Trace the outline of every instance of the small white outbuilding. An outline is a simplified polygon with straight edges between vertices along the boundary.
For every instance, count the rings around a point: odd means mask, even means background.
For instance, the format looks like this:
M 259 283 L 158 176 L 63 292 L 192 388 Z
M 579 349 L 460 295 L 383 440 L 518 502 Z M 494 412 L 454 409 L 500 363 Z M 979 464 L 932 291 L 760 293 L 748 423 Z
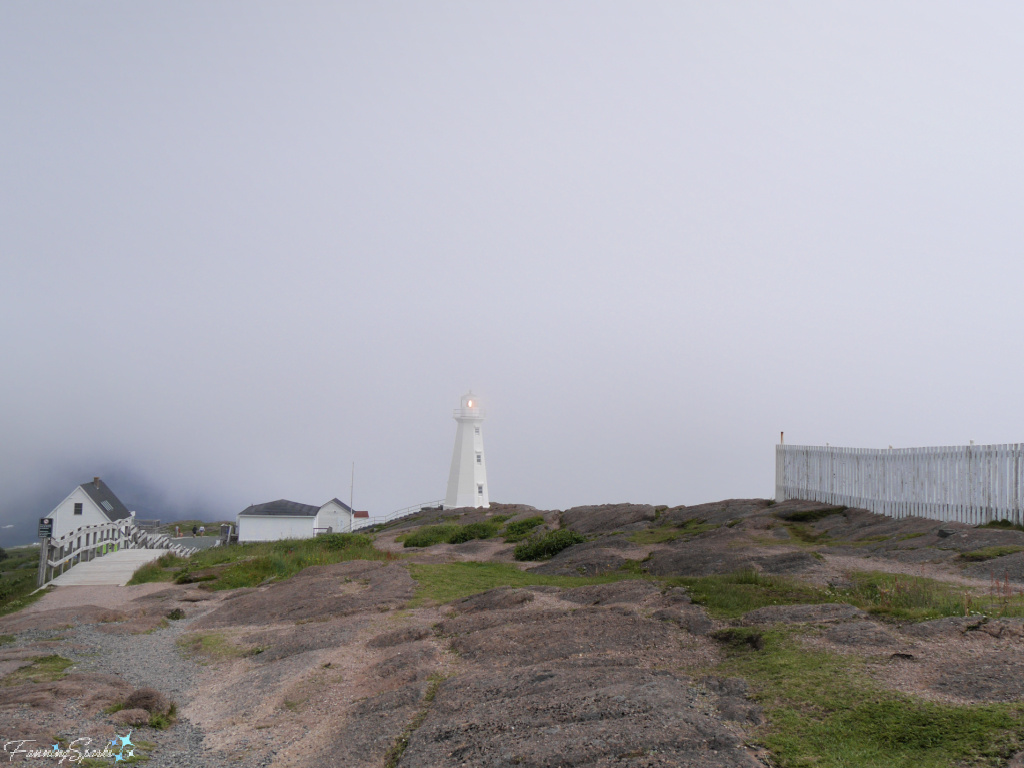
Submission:
M 290 539 L 311 538 L 320 533 L 350 532 L 352 527 L 352 511 L 348 505 L 335 498 L 318 507 L 282 499 L 248 507 L 236 516 L 239 543 Z

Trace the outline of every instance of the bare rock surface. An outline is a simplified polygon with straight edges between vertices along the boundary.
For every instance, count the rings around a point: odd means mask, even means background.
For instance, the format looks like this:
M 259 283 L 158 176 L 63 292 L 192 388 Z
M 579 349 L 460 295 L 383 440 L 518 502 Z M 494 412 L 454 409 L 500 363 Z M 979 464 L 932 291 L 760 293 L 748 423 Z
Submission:
M 389 530 L 378 539 L 383 549 L 399 553 L 394 534 L 421 524 L 542 515 L 550 528 L 562 524 L 584 532 L 589 539 L 542 564 L 515 564 L 534 572 L 573 575 L 616 572 L 621 581 L 570 588 L 559 586 L 499 587 L 439 606 L 417 602 L 408 562 L 511 561 L 510 546 L 497 539 L 431 547 L 402 561 L 353 562 L 309 568 L 285 582 L 217 593 L 189 585 L 152 584 L 119 592 L 53 592 L 30 609 L 0 620 L 0 633 L 14 634 L 15 643 L 0 647 L 0 674 L 17 674 L 38 657 L 57 652 L 75 663 L 62 680 L 5 685 L 0 702 L 0 726 L 46 738 L 84 728 L 106 735 L 130 726 L 153 744 L 149 768 L 301 768 L 338 765 L 381 766 L 391 757 L 398 766 L 693 766 L 753 768 L 765 765 L 750 747 L 765 717 L 742 679 L 707 675 L 730 649 L 711 639 L 724 626 L 785 624 L 810 649 L 858 657 L 877 683 L 921 698 L 956 703 L 1011 701 L 1024 697 L 1024 622 L 1018 619 L 951 618 L 917 624 L 883 624 L 847 603 L 766 606 L 733 621 L 712 620 L 687 589 L 658 580 L 626 578 L 642 567 L 654 576 L 703 576 L 741 570 L 757 571 L 785 588 L 792 581 L 850 590 L 859 569 L 925 575 L 983 591 L 989 580 L 960 558 L 960 553 L 1014 542 L 1006 533 L 911 519 L 896 521 L 861 511 L 795 500 L 772 506 L 764 499 L 735 499 L 703 505 L 670 508 L 636 504 L 581 507 L 561 513 L 517 505 L 493 505 L 490 510 L 430 510 Z M 142 724 L 146 706 L 128 706 L 119 718 L 103 711 L 148 686 L 159 700 L 177 703 L 178 721 L 166 732 Z M 655 527 L 654 544 L 632 544 L 627 532 Z M 1015 554 L 978 567 L 1004 566 L 1013 583 Z M 183 606 L 186 619 L 166 622 L 167 612 Z
M 977 701 L 1015 701 L 1024 697 L 1024 661 L 1019 653 L 1005 652 L 988 654 L 981 658 L 967 659 L 946 666 L 932 687 L 937 691 L 961 698 Z
M 223 603 L 196 623 L 196 629 L 202 629 L 283 621 L 313 620 L 333 616 L 343 616 L 369 610 L 384 610 L 401 607 L 412 597 L 415 584 L 406 569 L 399 565 L 362 561 L 354 561 L 334 565 L 310 567 L 288 580 Z
M 545 563 L 532 567 L 531 571 L 547 575 L 593 576 L 614 572 L 626 566 L 628 560 L 640 560 L 648 553 L 649 549 L 637 545 L 621 536 L 611 536 L 597 539 L 567 548 Z
M 829 641 L 842 645 L 859 646 L 883 646 L 893 643 L 896 639 L 893 634 L 874 622 L 868 621 L 856 621 L 833 626 L 826 631 L 825 636 Z
M 790 624 L 799 623 L 823 623 L 866 618 L 867 614 L 857 607 L 843 603 L 823 603 L 807 605 L 779 605 L 767 606 L 747 612 L 743 617 L 743 623 L 752 625 L 778 623 Z
M 69 628 L 84 624 L 94 624 L 123 621 L 129 617 L 128 612 L 94 605 L 82 605 L 75 607 L 62 607 L 49 610 L 25 611 L 18 612 L 0 619 L 0 633 L 17 633 L 33 630 L 51 630 Z
M 697 505 L 686 507 L 677 507 L 667 510 L 659 519 L 659 523 L 663 520 L 668 523 L 679 524 L 692 520 L 698 520 L 718 525 L 723 525 L 755 515 L 765 511 L 770 505 L 769 501 L 764 499 L 730 499 L 724 501 Z
M 605 504 L 575 507 L 562 512 L 561 520 L 564 527 L 586 534 L 614 531 L 638 522 L 654 522 L 656 515 L 654 507 L 646 504 Z

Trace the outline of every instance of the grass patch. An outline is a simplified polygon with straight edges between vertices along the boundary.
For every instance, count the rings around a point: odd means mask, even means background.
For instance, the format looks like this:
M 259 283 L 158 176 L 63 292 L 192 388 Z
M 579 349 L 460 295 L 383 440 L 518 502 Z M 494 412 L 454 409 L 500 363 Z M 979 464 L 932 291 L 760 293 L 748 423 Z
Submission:
M 836 506 L 815 510 L 810 510 L 796 511 L 785 513 L 776 513 L 776 516 L 785 521 L 797 523 L 812 523 L 830 516 L 846 512 L 847 506 Z
M 994 546 L 963 553 L 958 556 L 961 560 L 969 562 L 980 562 L 1024 551 L 1024 546 L 1014 545 L 1008 545 L 1004 546 Z
M 30 666 L 24 667 L 6 676 L 3 680 L 3 684 L 8 686 L 29 683 L 38 683 L 58 681 L 66 676 L 66 669 L 73 665 L 72 661 L 57 655 L 49 655 L 35 658 Z
M 557 530 L 551 531 L 541 537 L 522 542 L 514 549 L 514 559 L 521 561 L 532 561 L 549 559 L 565 549 L 587 541 L 583 535 L 569 529 L 562 528 Z
M 677 525 L 662 526 L 636 531 L 627 537 L 630 541 L 642 545 L 665 543 L 681 539 L 689 539 L 706 532 L 718 528 L 718 524 L 710 524 L 700 518 L 691 518 Z
M 169 582 L 173 580 L 174 576 L 174 572 L 161 566 L 158 560 L 145 564 L 136 570 L 132 577 L 126 584 L 133 585 L 158 582 Z
M 640 578 L 637 574 L 624 571 L 588 577 L 545 575 L 523 571 L 508 563 L 458 562 L 439 564 L 412 564 L 408 566 L 411 574 L 418 584 L 413 604 L 418 605 L 428 600 L 440 604 L 463 598 L 495 588 L 508 586 L 517 587 L 540 585 L 572 587 Z
M 818 532 L 806 525 L 798 523 L 788 523 L 784 526 L 789 532 L 794 543 L 805 545 L 823 545 L 829 543 L 831 539 L 830 535 L 826 532 Z
M 752 570 L 702 577 L 673 577 L 666 580 L 669 585 L 686 587 L 694 603 L 705 606 L 712 617 L 722 619 L 738 618 L 748 611 L 770 605 L 815 604 L 837 601 L 836 594 L 785 578 L 765 575 Z
M 1002 594 L 980 595 L 965 591 L 958 586 L 928 578 L 878 572 L 861 572 L 850 575 L 855 587 L 837 594 L 844 600 L 859 606 L 878 616 L 895 620 L 921 621 L 946 617 L 974 615 L 996 617 L 1024 617 L 1024 598 L 1020 595 Z
M 203 657 L 212 661 L 240 658 L 259 654 L 266 650 L 266 646 L 242 646 L 238 644 L 231 638 L 221 632 L 210 632 L 206 633 L 192 633 L 179 638 L 177 645 L 186 653 L 195 657 Z
M 665 580 L 666 584 L 686 587 L 694 603 L 705 606 L 712 617 L 720 619 L 735 619 L 752 610 L 771 605 L 816 604 L 838 602 L 849 603 L 886 620 L 917 622 L 945 617 L 974 615 L 980 617 L 1024 617 L 1024 595 L 1007 593 L 979 595 L 947 583 L 927 578 L 880 572 L 858 572 L 851 575 L 852 588 L 842 590 L 822 589 L 783 577 L 766 575 L 753 571 L 739 571 L 728 574 L 699 577 L 673 577 Z
M 16 639 L 14 635 L 4 634 L 0 636 L 0 646 L 13 643 Z
M 768 630 L 761 633 L 760 650 L 737 634 L 735 642 L 723 642 L 726 658 L 716 672 L 746 678 L 766 712 L 770 723 L 760 729 L 760 739 L 773 752 L 774 764 L 782 768 L 940 768 L 999 765 L 1019 747 L 1024 704 L 1004 704 L 963 707 L 926 702 L 876 686 L 862 672 L 862 659 L 810 650 L 797 641 L 793 630 Z
M 1013 530 L 1024 531 L 1024 525 L 1014 523 L 1008 519 L 1002 519 L 975 526 L 978 528 L 989 528 L 1007 530 Z
M 0 563 L 0 617 L 23 608 L 42 596 L 42 592 L 33 597 L 32 593 L 36 588 L 37 573 L 41 548 L 34 546 L 25 546 L 5 550 L 7 556 Z
M 176 720 L 176 713 L 177 715 L 176 705 L 172 702 L 167 713 L 151 713 L 148 724 L 152 728 L 160 730 L 164 730 L 173 725 Z
M 407 534 L 397 537 L 396 541 L 401 540 L 404 547 L 426 547 L 441 543 L 457 544 L 476 539 L 488 539 L 497 535 L 504 520 L 493 518 L 491 520 L 466 524 L 462 525 L 454 523 L 426 526 Z
M 159 578 L 147 576 L 148 580 L 182 583 L 202 582 L 205 588 L 216 590 L 257 586 L 269 580 L 284 580 L 307 567 L 318 565 L 327 565 L 350 560 L 396 560 L 395 555 L 374 549 L 372 537 L 362 534 L 337 533 L 317 536 L 313 538 L 242 544 L 201 550 L 187 559 L 168 554 L 139 569 L 128 584 L 141 583 L 135 580 L 142 570 L 152 567 L 160 569 L 163 573 Z M 159 565 L 166 558 L 166 565 Z
M 508 543 L 513 543 L 521 541 L 528 537 L 536 528 L 544 523 L 544 518 L 541 516 L 534 516 L 521 520 L 512 522 L 507 524 L 504 531 L 504 541 Z

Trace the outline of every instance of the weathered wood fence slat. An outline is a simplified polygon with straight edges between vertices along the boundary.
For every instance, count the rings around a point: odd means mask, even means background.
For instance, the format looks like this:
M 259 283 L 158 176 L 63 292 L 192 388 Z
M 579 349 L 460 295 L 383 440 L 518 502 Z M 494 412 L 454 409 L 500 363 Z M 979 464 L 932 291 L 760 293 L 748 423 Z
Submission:
M 1024 444 L 1003 444 L 895 449 L 866 449 L 819 446 L 777 445 L 776 450 L 776 500 L 803 499 L 861 508 L 896 518 L 914 516 L 962 522 L 974 525 L 1004 519 L 1021 525 L 1024 506 Z

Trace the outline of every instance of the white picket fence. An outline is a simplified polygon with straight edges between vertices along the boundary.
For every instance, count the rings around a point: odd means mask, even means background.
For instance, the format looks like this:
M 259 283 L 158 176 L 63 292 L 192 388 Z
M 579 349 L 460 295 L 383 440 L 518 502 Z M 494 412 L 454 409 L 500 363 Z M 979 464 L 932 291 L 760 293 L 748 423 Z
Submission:
M 1024 444 L 912 448 L 900 449 L 861 449 L 837 447 L 778 445 L 776 449 L 776 501 L 802 499 L 866 509 L 895 518 L 914 516 L 976 525 L 1004 518 L 1021 525 L 1024 506 Z

